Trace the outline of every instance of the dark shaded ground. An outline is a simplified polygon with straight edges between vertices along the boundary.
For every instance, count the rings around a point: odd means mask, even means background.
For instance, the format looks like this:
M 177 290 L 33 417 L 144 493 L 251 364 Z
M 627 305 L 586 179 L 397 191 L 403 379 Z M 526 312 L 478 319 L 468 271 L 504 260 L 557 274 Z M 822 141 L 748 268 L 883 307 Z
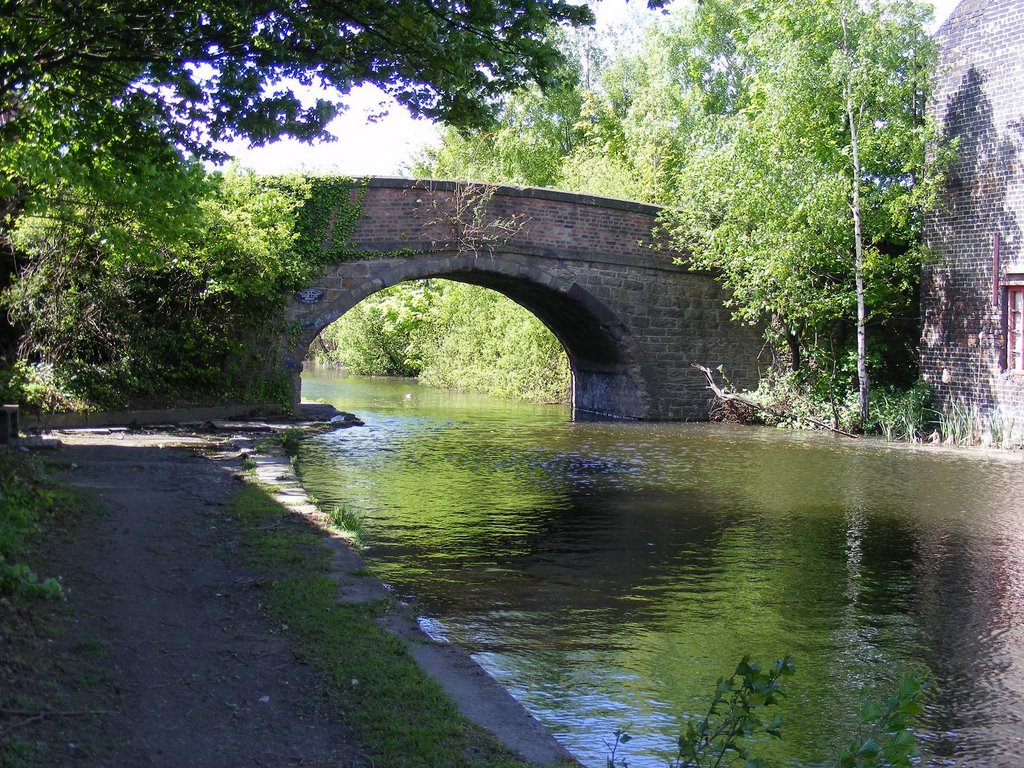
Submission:
M 59 766 L 218 766 L 358 766 L 368 764 L 338 714 L 321 693 L 317 673 L 296 659 L 280 628 L 269 625 L 261 610 L 258 578 L 241 563 L 234 520 L 225 506 L 238 481 L 238 454 L 198 455 L 199 439 L 164 435 L 66 433 L 54 458 L 69 465 L 60 479 L 97 497 L 103 510 L 85 524 L 74 526 L 74 539 L 57 547 L 46 572 L 60 574 L 68 589 L 68 606 L 57 611 L 51 635 L 18 652 L 44 657 L 45 679 L 20 679 L 22 700 L 40 700 L 48 716 L 5 714 L 3 724 L 28 745 L 44 743 L 48 754 L 39 764 Z

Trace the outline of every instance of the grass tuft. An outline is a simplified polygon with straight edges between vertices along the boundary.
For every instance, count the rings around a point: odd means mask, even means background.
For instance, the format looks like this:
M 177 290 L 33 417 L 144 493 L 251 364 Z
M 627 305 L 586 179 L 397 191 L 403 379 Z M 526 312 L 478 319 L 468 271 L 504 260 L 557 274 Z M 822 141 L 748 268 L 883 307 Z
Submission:
M 357 545 L 361 547 L 364 543 L 364 529 L 362 517 L 345 506 L 334 506 L 329 513 L 331 524 L 336 531 L 344 535 Z

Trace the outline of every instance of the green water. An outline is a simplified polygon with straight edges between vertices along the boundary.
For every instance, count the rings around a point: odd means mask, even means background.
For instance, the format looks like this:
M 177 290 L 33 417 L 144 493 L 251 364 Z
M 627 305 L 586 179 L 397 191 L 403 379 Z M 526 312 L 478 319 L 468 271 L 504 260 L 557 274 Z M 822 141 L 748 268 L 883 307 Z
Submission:
M 783 711 L 785 739 L 763 750 L 781 764 L 822 764 L 855 727 L 861 689 L 881 688 L 906 671 L 929 675 L 937 684 L 920 732 L 926 765 L 1019 766 L 1024 748 L 1024 475 L 1019 456 L 1006 459 L 897 448 L 829 436 L 711 425 L 570 422 L 567 409 L 507 403 L 425 389 L 407 381 L 347 378 L 306 374 L 302 393 L 359 414 L 368 425 L 310 439 L 302 448 L 298 465 L 308 491 L 327 505 L 342 504 L 363 515 L 370 567 L 402 597 L 414 603 L 425 630 L 463 646 L 587 765 L 603 766 L 612 731 L 625 727 L 634 737 L 625 754 L 634 768 L 667 764 L 683 717 L 702 711 L 718 676 L 729 673 L 744 653 L 769 662 L 790 652 L 798 664 Z

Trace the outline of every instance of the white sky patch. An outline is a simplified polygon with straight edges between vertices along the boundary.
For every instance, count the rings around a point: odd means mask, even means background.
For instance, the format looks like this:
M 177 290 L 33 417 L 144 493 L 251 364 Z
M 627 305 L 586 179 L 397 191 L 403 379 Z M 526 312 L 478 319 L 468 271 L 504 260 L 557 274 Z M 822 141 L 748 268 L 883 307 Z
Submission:
M 329 124 L 329 132 L 337 138 L 334 142 L 310 144 L 285 139 L 257 148 L 249 148 L 245 142 L 239 141 L 223 146 L 242 166 L 264 174 L 279 174 L 292 172 L 333 173 L 355 176 L 376 175 L 383 176 L 404 174 L 423 147 L 439 142 L 440 130 L 432 121 L 413 119 L 407 110 L 374 86 L 362 86 L 353 90 L 346 99 L 348 110 Z M 601 0 L 593 4 L 599 30 L 618 26 L 634 14 L 648 13 L 645 0 Z M 960 0 L 935 0 L 935 30 L 949 16 Z M 374 122 L 372 118 L 383 112 L 388 113 Z M 312 91 L 307 96 L 316 97 Z

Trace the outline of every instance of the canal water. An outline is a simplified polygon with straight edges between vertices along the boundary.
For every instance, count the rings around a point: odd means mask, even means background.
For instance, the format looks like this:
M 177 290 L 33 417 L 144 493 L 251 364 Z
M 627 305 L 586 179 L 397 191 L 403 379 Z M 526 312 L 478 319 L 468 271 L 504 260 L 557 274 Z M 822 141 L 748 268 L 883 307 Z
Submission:
M 906 672 L 928 677 L 935 685 L 919 732 L 926 765 L 1018 767 L 1024 754 L 1024 470 L 1018 457 L 973 456 L 777 430 L 705 424 L 572 423 L 565 408 L 502 402 L 424 388 L 408 380 L 362 379 L 315 373 L 304 375 L 303 395 L 357 413 L 367 425 L 311 438 L 303 444 L 297 464 L 307 490 L 326 506 L 343 506 L 362 517 L 369 567 L 415 608 L 426 631 L 463 646 L 587 765 L 603 766 L 614 731 L 624 729 L 633 737 L 624 752 L 633 768 L 667 765 L 684 718 L 704 712 L 718 676 L 728 675 L 746 653 L 766 663 L 791 653 L 798 667 L 782 709 L 784 738 L 758 750 L 782 765 L 823 765 L 855 731 L 862 691 L 886 694 Z

